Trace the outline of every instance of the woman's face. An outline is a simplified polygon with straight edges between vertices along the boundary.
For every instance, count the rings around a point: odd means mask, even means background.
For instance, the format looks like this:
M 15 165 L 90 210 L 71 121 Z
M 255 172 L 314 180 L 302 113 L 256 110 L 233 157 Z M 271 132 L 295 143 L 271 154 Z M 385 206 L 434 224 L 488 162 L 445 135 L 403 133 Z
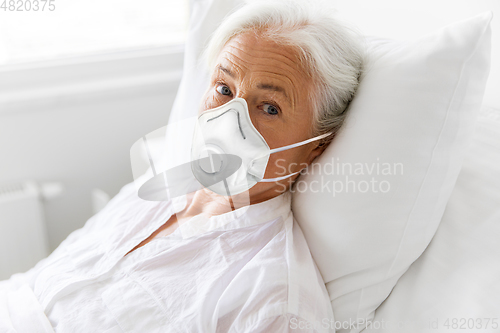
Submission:
M 295 143 L 311 138 L 313 110 L 311 97 L 312 81 L 301 67 L 297 56 L 291 47 L 279 45 L 268 39 L 257 37 L 249 32 L 235 36 L 229 41 L 220 53 L 211 79 L 209 88 L 203 99 L 201 112 L 220 106 L 237 97 L 244 98 L 247 102 L 252 123 L 264 138 L 271 149 Z M 301 170 L 321 153 L 322 149 L 317 147 L 318 141 L 285 151 L 271 154 L 264 178 L 273 178 Z M 289 187 L 291 180 L 284 180 L 278 183 L 259 183 L 249 190 L 252 203 L 263 201 L 279 194 Z

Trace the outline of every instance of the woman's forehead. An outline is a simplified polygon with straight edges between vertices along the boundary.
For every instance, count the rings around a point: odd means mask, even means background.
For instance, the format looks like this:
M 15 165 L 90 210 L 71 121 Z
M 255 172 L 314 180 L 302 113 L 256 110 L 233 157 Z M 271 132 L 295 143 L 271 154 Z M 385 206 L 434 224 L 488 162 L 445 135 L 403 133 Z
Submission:
M 254 87 L 280 92 L 287 96 L 291 104 L 295 104 L 300 95 L 300 91 L 308 90 L 310 83 L 309 76 L 302 67 L 296 52 L 292 47 L 279 44 L 267 38 L 260 38 L 252 34 L 246 33 L 234 37 L 227 43 L 219 55 L 215 69 L 215 74 L 227 75 L 236 80 L 242 81 L 246 80 L 252 83 Z
M 277 66 L 280 68 L 284 68 L 290 71 L 294 71 L 305 74 L 300 61 L 297 50 L 291 46 L 278 43 L 267 37 L 257 35 L 247 32 L 235 36 L 228 41 L 220 53 L 219 60 L 222 58 L 228 58 L 233 62 L 240 66 L 250 65 L 268 67 Z

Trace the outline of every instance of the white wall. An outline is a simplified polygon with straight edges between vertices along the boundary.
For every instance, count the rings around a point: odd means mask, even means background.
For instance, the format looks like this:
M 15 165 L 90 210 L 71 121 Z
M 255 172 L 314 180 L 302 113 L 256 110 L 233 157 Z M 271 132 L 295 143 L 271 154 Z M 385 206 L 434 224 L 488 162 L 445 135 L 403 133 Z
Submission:
M 181 76 L 182 66 L 182 49 L 160 50 L 83 58 L 71 61 L 48 63 L 0 69 L 0 183 L 29 179 L 39 182 L 50 181 L 61 181 L 66 188 L 64 194 L 47 202 L 46 216 L 51 252 L 72 231 L 81 227 L 92 214 L 91 193 L 92 188 L 99 188 L 114 196 L 122 186 L 133 180 L 129 155 L 132 144 L 142 136 L 166 124 Z
M 429 0 L 409 1 L 387 0 L 332 0 L 341 15 L 356 25 L 362 32 L 366 34 L 397 39 L 404 39 L 415 38 L 433 31 L 453 22 L 468 18 L 485 11 L 493 11 L 492 30 L 492 61 L 491 70 L 484 98 L 484 104 L 491 107 L 500 108 L 500 0 Z

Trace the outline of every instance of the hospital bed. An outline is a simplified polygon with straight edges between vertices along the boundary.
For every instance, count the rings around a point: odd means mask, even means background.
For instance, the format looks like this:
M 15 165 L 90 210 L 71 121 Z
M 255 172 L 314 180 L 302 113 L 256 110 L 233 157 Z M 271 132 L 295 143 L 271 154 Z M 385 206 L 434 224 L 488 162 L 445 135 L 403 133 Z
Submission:
M 369 31 L 367 38 L 367 65 L 344 128 L 318 162 L 324 168 L 317 173 L 300 177 L 294 189 L 293 209 L 330 294 L 337 332 L 434 332 L 467 331 L 500 332 L 500 245 L 496 240 L 500 234 L 500 105 L 499 96 L 500 80 L 497 39 L 490 37 L 500 32 L 497 22 L 492 19 L 491 9 L 500 13 L 498 3 L 490 1 L 453 7 L 451 0 L 435 5 L 429 1 L 405 6 L 389 1 L 373 3 L 358 1 L 335 1 L 340 16 Z M 199 60 L 205 43 L 224 16 L 243 2 L 238 0 L 191 1 L 191 21 L 186 48 L 183 77 L 169 122 L 179 121 L 188 116 L 185 110 L 196 110 L 208 77 L 207 70 Z M 404 36 L 405 29 L 389 25 L 395 22 L 404 25 L 405 18 L 413 18 L 413 31 Z M 359 172 L 337 171 L 349 164 Z M 436 12 L 426 10 L 432 5 Z

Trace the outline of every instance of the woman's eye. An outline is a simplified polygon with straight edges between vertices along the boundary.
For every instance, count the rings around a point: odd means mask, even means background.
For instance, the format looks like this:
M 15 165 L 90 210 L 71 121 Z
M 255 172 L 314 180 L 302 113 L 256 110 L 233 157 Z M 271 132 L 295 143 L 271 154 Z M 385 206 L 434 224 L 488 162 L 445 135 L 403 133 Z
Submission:
M 228 96 L 231 95 L 231 91 L 230 91 L 229 87 L 226 86 L 221 84 L 216 87 L 217 92 L 220 94 Z
M 275 106 L 270 104 L 264 104 L 264 111 L 271 115 L 277 115 L 279 113 L 279 109 Z

